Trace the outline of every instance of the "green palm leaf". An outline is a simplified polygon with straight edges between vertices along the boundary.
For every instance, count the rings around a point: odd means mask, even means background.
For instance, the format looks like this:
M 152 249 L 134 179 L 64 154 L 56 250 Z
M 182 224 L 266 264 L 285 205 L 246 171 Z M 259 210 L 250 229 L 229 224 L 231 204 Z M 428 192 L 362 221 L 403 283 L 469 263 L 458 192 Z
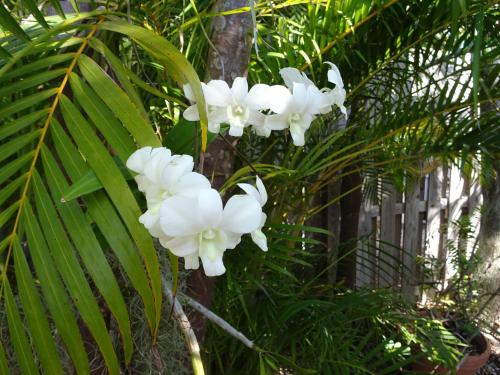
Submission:
M 90 335 L 110 374 L 119 374 L 121 365 L 130 363 L 133 353 L 131 323 L 124 296 L 117 278 L 117 268 L 108 261 L 111 253 L 144 303 L 144 313 L 154 341 L 158 329 L 162 300 L 159 260 L 151 237 L 138 220 L 141 211 L 122 167 L 131 153 L 139 146 L 161 146 L 130 77 L 134 76 L 111 51 L 104 49 L 98 37 L 117 31 L 133 37 L 183 83 L 190 83 L 201 97 L 200 83 L 192 67 L 174 47 L 148 30 L 117 21 L 110 21 L 87 14 L 70 19 L 33 38 L 31 43 L 8 49 L 13 57 L 6 56 L 0 66 L 0 116 L 2 120 L 0 127 L 0 206 L 1 252 L 3 256 L 1 294 L 6 310 L 10 341 L 2 344 L 13 350 L 22 373 L 63 373 L 68 364 L 61 359 L 56 349 L 61 341 L 77 373 L 89 373 L 91 358 L 84 340 Z M 96 176 L 102 189 L 66 203 L 62 198 L 70 186 L 87 174 Z M 113 316 L 121 338 L 121 349 L 112 343 L 113 334 L 107 324 L 106 310 Z M 105 70 L 85 52 L 96 47 L 111 62 Z M 2 12 L 2 27 L 24 39 L 23 35 Z M 4 355 L 0 355 L 0 366 L 9 367 Z M 147 44 L 161 41 L 162 50 Z M 75 25 L 76 20 L 85 19 L 90 23 Z M 118 76 L 119 86 L 112 78 Z

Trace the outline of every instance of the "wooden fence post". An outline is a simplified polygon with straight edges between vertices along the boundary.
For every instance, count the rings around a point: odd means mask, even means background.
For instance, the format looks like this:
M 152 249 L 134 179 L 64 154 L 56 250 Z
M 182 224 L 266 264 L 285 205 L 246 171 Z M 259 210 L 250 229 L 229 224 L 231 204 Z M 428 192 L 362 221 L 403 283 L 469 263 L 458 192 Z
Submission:
M 377 263 L 376 264 L 375 249 L 372 245 L 372 233 L 373 229 L 372 224 L 372 207 L 371 203 L 368 199 L 364 199 L 361 206 L 359 218 L 358 237 L 365 237 L 363 241 L 358 241 L 358 245 L 357 262 L 356 266 L 357 270 L 357 287 L 375 287 L 375 279 Z M 370 234 L 370 239 L 366 237 Z
M 396 208 L 396 192 L 393 185 L 383 183 L 384 188 L 383 191 L 387 192 L 387 195 L 383 196 L 381 203 L 381 222 L 379 260 L 379 287 L 395 286 L 394 273 L 397 266 L 397 261 L 399 258 L 399 251 L 394 246 L 396 239 L 395 229 Z
M 461 218 L 463 205 L 467 202 L 467 196 L 463 196 L 465 183 L 459 168 L 453 165 L 450 171 L 450 177 L 448 199 L 448 213 L 447 234 L 447 238 L 444 255 L 446 260 L 445 267 L 444 281 L 450 278 L 456 271 L 454 264 L 448 261 L 449 257 L 448 251 L 450 247 L 455 248 L 459 247 L 459 227 L 454 223 Z
M 409 300 L 414 301 L 418 294 L 418 288 L 416 287 L 418 274 L 417 269 L 417 257 L 420 253 L 421 235 L 420 210 L 420 178 L 414 186 L 406 186 L 404 209 L 404 226 L 403 249 L 402 292 L 405 297 Z

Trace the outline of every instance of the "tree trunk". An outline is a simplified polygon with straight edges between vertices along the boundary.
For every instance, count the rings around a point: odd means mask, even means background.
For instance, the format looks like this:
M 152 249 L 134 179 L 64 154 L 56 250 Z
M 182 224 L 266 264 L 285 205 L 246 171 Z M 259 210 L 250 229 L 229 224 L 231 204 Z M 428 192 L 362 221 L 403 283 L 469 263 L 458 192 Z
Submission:
M 492 178 L 482 187 L 483 199 L 479 240 L 478 254 L 481 260 L 481 266 L 478 274 L 481 275 L 482 287 L 484 300 L 488 305 L 486 308 L 484 316 L 489 323 L 494 324 L 500 323 L 500 297 L 498 293 L 500 285 L 500 158 L 496 154 L 491 162 L 492 171 L 491 172 Z M 499 120 L 497 109 L 500 103 L 498 102 L 486 102 L 481 105 L 481 114 L 486 116 L 491 115 L 495 116 Z
M 357 169 L 359 165 L 353 164 L 344 169 L 343 173 L 350 173 L 342 178 L 341 189 L 341 195 L 355 188 L 355 190 L 341 199 L 340 204 L 341 219 L 340 226 L 340 250 L 339 255 L 340 259 L 337 270 L 337 281 L 343 281 L 345 285 L 350 288 L 354 288 L 356 283 L 356 266 L 358 227 L 362 196 L 361 187 L 362 180 L 359 172 L 351 173 L 352 170 Z
M 339 261 L 337 265 L 337 281 L 343 281 L 345 286 L 349 288 L 354 289 L 356 285 L 356 267 L 357 255 L 359 218 L 362 200 L 362 193 L 361 189 L 362 183 L 362 177 L 359 171 L 361 166 L 360 161 L 354 161 L 345 167 L 342 172 L 343 175 L 340 188 L 340 194 L 342 197 L 340 200 L 340 215 L 339 254 L 338 252 Z M 350 109 L 350 114 L 346 126 L 356 123 L 355 117 L 363 115 L 359 112 L 361 104 L 357 101 L 352 101 Z M 352 141 L 355 141 L 353 136 Z
M 249 12 L 231 15 L 219 16 L 214 19 L 212 26 L 212 42 L 215 48 L 210 48 L 208 55 L 206 79 L 223 79 L 230 85 L 237 76 L 247 76 L 248 66 L 252 45 L 252 40 L 250 31 L 252 27 L 252 18 Z M 232 146 L 218 136 L 207 148 L 204 163 L 204 173 L 212 182 L 212 186 L 218 190 L 233 172 L 235 154 Z M 188 278 L 190 293 L 194 298 L 207 307 L 211 306 L 214 295 L 215 279 L 207 277 L 201 269 L 191 272 Z M 206 318 L 194 310 L 190 315 L 191 324 L 199 341 L 203 341 L 206 331 Z M 248 6 L 248 0 L 218 0 L 215 5 L 214 12 L 221 12 Z M 236 145 L 236 140 L 225 137 L 231 144 Z
M 497 157 L 493 162 L 493 168 L 494 178 L 487 186 L 483 187 L 483 195 L 484 201 L 483 206 L 478 253 L 481 259 L 482 264 L 480 272 L 484 296 L 484 300 L 489 302 L 486 316 L 488 321 L 493 324 L 500 321 L 500 295 L 493 296 L 492 293 L 497 293 L 500 286 L 500 161 Z

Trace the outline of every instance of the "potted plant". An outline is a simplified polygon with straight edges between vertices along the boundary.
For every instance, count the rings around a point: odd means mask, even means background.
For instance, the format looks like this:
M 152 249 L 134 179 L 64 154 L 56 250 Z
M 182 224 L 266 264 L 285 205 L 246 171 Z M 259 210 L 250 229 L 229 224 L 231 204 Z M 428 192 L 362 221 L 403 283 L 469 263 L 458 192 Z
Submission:
M 433 374 L 455 372 L 459 375 L 475 374 L 477 370 L 484 366 L 488 360 L 491 351 L 488 339 L 483 335 L 477 322 L 480 312 L 484 310 L 485 306 L 479 306 L 479 283 L 475 277 L 480 261 L 476 253 L 476 244 L 468 255 L 466 243 L 472 236 L 472 230 L 469 217 L 464 217 L 456 223 L 461 241 L 456 245 L 448 242 L 447 250 L 449 257 L 448 262 L 456 272 L 448 281 L 446 286 L 436 283 L 430 285 L 439 285 L 432 290 L 433 301 L 427 304 L 421 311 L 422 315 L 426 315 L 435 320 L 442 322 L 443 326 L 458 340 L 456 347 L 461 353 L 459 362 L 454 366 L 452 362 L 435 355 L 427 356 L 412 368 L 416 371 Z

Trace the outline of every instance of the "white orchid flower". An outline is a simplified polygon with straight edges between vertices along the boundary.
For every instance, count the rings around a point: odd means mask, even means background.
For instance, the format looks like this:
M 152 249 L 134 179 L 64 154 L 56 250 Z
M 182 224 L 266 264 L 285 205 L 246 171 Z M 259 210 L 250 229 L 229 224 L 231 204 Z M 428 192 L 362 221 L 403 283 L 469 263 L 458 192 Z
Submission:
M 271 96 L 270 105 L 271 110 L 276 113 L 265 117 L 265 126 L 273 130 L 279 130 L 289 128 L 295 145 L 302 146 L 305 144 L 304 134 L 309 128 L 316 114 L 323 113 L 324 106 L 329 106 L 328 99 L 316 86 L 312 85 L 306 86 L 301 83 L 293 83 L 292 93 L 283 86 L 272 86 L 270 89 Z
M 264 117 L 258 110 L 268 109 L 268 94 L 269 86 L 264 84 L 256 84 L 249 91 L 246 78 L 242 77 L 236 77 L 230 89 L 226 82 L 222 80 L 213 80 L 202 86 L 207 105 L 207 109 L 209 120 L 209 130 L 215 133 L 219 132 L 221 123 L 228 123 L 230 126 L 229 134 L 232 136 L 242 136 L 244 128 L 250 125 L 260 126 L 263 123 Z M 199 115 L 196 107 L 191 106 L 183 113 L 186 119 L 195 121 L 199 119 Z M 185 88 L 186 95 L 190 101 L 194 99 L 190 90 Z
M 238 186 L 243 190 L 250 196 L 254 197 L 259 203 L 262 207 L 266 204 L 268 197 L 267 192 L 263 183 L 261 179 L 257 175 L 256 180 L 256 188 L 252 185 L 245 183 L 239 183 Z M 262 212 L 260 224 L 258 228 L 251 233 L 252 241 L 264 251 L 268 250 L 267 242 L 267 238 L 262 230 L 268 216 L 263 212 Z
M 295 68 L 289 67 L 281 68 L 279 72 L 286 86 L 292 90 L 294 83 L 300 83 L 307 87 L 311 85 L 316 86 L 307 76 L 304 72 L 302 72 Z
M 335 84 L 335 89 L 325 91 L 329 98 L 331 105 L 335 105 L 339 108 L 347 119 L 347 113 L 346 108 L 344 104 L 346 96 L 346 92 L 340 72 L 337 66 L 330 62 L 325 62 L 331 67 L 328 71 L 327 76 L 329 82 Z
M 247 195 L 238 195 L 231 197 L 223 209 L 222 200 L 218 192 L 212 189 L 198 190 L 196 198 L 177 195 L 167 199 L 162 204 L 160 210 L 160 222 L 163 232 L 172 239 L 163 244 L 177 256 L 184 257 L 188 268 L 195 268 L 198 264 L 198 260 L 194 258 L 200 256 L 206 276 L 216 276 L 224 273 L 223 255 L 226 249 L 233 249 L 239 242 L 242 234 L 253 232 L 259 227 L 262 215 L 261 205 L 254 197 Z
M 145 193 L 148 208 L 144 214 L 139 217 L 139 221 L 147 228 L 153 237 L 162 238 L 164 242 L 168 239 L 161 230 L 159 223 L 159 213 L 161 204 L 165 199 L 175 195 L 194 196 L 199 189 L 210 189 L 210 183 L 206 177 L 196 172 L 192 172 L 194 165 L 193 158 L 189 155 L 171 155 L 171 151 L 163 147 L 157 148 L 145 147 L 138 150 L 131 155 L 127 161 L 127 167 L 135 172 L 140 173 L 135 178 L 138 184 L 139 189 Z
M 135 151 L 128 159 L 126 163 L 127 168 L 138 174 L 135 178 L 138 185 L 139 191 L 144 191 L 148 185 L 148 181 L 145 179 L 144 173 L 146 168 L 150 168 L 151 159 L 155 158 L 155 164 L 158 164 L 160 162 L 164 163 L 168 163 L 172 156 L 170 150 L 164 147 L 153 148 L 148 146 L 146 146 Z
M 213 133 L 220 133 L 220 124 L 226 121 L 225 115 L 221 112 L 216 110 L 217 108 L 211 105 L 206 104 L 206 108 L 208 121 L 208 130 Z M 189 121 L 199 121 L 200 119 L 197 104 L 196 105 L 194 94 L 190 85 L 186 84 L 183 87 L 185 95 L 192 104 L 183 113 L 184 118 Z M 206 83 L 201 83 L 205 98 L 206 96 Z

